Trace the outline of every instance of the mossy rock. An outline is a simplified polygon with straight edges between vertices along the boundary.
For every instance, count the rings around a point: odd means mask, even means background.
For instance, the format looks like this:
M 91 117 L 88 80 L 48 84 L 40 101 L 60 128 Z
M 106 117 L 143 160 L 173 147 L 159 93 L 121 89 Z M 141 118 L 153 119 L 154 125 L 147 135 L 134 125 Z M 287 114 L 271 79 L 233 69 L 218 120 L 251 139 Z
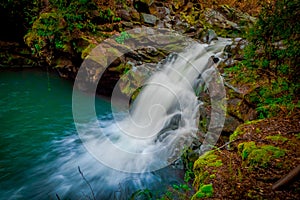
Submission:
M 222 166 L 223 165 L 222 161 L 219 156 L 215 154 L 213 150 L 207 152 L 201 156 L 195 161 L 193 169 L 195 175 L 195 179 L 193 184 L 195 188 L 200 188 L 198 187 L 202 185 L 200 184 L 205 184 L 206 181 L 210 179 L 213 179 L 214 177 L 212 173 L 210 173 L 208 169 L 211 169 L 211 172 L 214 168 L 218 168 Z
M 233 141 L 237 139 L 238 137 L 239 136 L 244 134 L 244 133 L 242 129 L 242 127 L 245 125 L 243 124 L 239 126 L 238 126 L 234 132 L 232 133 L 234 134 L 231 134 L 229 139 L 231 140 L 229 141 Z
M 261 167 L 266 168 L 273 159 L 277 159 L 285 155 L 286 150 L 271 145 L 267 145 L 257 146 L 255 142 L 251 141 L 252 142 L 248 142 L 240 143 L 238 146 L 238 150 L 245 164 L 249 166 L 251 170 L 255 167 Z
M 236 128 L 236 130 L 232 133 L 234 134 L 231 134 L 229 139 L 230 141 L 231 142 L 237 139 L 241 136 L 247 132 L 244 130 L 246 126 L 253 125 L 261 122 L 262 120 L 260 119 L 258 120 L 247 121 L 243 124 L 242 124 Z

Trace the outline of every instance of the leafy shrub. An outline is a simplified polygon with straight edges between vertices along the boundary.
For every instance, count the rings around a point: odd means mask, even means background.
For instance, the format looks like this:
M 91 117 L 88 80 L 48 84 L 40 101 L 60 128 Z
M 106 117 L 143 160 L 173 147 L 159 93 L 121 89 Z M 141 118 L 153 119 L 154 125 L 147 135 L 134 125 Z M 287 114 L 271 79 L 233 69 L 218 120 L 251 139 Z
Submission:
M 275 116 L 280 113 L 288 113 L 296 108 L 299 108 L 299 101 L 298 97 L 300 85 L 299 82 L 300 72 L 298 68 L 298 64 L 300 61 L 300 52 L 299 48 L 300 44 L 300 24 L 298 19 L 300 18 L 300 5 L 297 0 L 285 1 L 287 0 L 279 0 L 271 3 L 265 3 L 260 14 L 257 22 L 253 28 L 249 31 L 248 39 L 250 43 L 245 50 L 245 59 L 243 63 L 252 73 L 259 74 L 260 78 L 266 78 L 270 81 L 262 85 L 249 95 L 251 102 L 257 104 L 257 110 L 259 113 L 259 118 L 263 118 Z
M 277 75 L 288 76 L 288 78 L 295 80 L 293 81 L 299 80 L 299 70 L 297 70 L 297 66 L 300 60 L 299 39 L 300 35 L 300 24 L 298 19 L 300 18 L 300 3 L 296 0 L 287 1 L 285 0 L 279 0 L 274 2 L 276 3 L 265 4 L 257 22 L 255 26 L 250 30 L 249 37 L 250 44 L 247 48 L 246 58 L 250 61 L 249 63 L 251 67 L 263 70 L 271 75 Z
M 97 24 L 99 20 L 103 22 L 121 20 L 115 16 L 112 10 L 108 9 L 103 11 L 102 9 L 95 4 L 93 0 L 83 0 L 77 1 L 73 0 L 69 1 L 55 0 L 51 0 L 47 11 L 40 13 L 38 17 L 34 21 L 31 28 L 24 38 L 27 45 L 32 48 L 32 53 L 37 56 L 44 59 L 48 64 L 52 65 L 54 60 L 61 56 L 68 57 L 80 57 L 80 56 L 89 45 L 95 43 L 93 36 L 96 38 L 105 38 L 107 35 L 97 32 Z

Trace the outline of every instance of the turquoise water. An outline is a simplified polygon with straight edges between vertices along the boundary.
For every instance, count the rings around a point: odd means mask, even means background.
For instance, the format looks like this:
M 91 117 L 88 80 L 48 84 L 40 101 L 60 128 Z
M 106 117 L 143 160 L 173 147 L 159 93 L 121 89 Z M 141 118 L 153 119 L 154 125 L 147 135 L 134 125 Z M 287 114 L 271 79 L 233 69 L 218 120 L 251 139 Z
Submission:
M 145 174 L 130 174 L 119 172 L 104 166 L 90 155 L 83 146 L 76 131 L 72 115 L 72 82 L 59 78 L 56 74 L 48 73 L 44 71 L 29 69 L 28 70 L 10 71 L 6 70 L 0 72 L 0 199 L 56 199 L 57 194 L 60 198 L 87 199 L 87 196 L 92 197 L 92 192 L 77 170 L 79 165 L 85 177 L 92 186 L 96 199 L 117 199 L 128 198 L 135 190 L 149 188 L 154 190 L 161 188 L 161 184 L 165 186 L 178 182 L 176 176 L 177 171 L 171 169 Z M 110 103 L 104 99 L 96 98 L 96 109 L 99 118 L 110 118 Z

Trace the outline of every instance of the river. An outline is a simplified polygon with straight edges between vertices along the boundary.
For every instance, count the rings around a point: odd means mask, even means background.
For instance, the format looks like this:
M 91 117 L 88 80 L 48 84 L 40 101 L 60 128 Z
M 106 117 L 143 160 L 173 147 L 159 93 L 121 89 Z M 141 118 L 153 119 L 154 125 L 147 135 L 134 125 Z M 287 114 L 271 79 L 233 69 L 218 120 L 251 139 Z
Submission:
M 133 174 L 118 171 L 105 166 L 88 153 L 81 141 L 75 127 L 72 114 L 72 92 L 73 86 L 72 82 L 58 77 L 57 74 L 35 69 L 23 69 L 19 70 L 1 70 L 0 77 L 0 173 L 0 199 L 58 199 L 84 199 L 93 198 L 92 192 L 88 185 L 79 172 L 78 165 L 84 176 L 91 186 L 96 199 L 128 199 L 136 191 L 146 189 L 153 191 L 161 191 L 173 184 L 178 184 L 182 178 L 182 172 L 171 167 L 154 172 L 139 174 Z M 96 97 L 96 106 L 97 116 L 102 119 L 111 117 L 111 104 L 103 98 Z

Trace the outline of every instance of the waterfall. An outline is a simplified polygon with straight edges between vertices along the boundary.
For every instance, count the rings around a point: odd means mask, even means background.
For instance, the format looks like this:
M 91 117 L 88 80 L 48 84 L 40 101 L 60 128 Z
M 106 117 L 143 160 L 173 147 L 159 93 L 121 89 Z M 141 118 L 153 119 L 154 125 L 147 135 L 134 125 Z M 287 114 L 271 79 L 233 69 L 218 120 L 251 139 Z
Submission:
M 164 61 L 160 63 L 160 69 L 151 76 L 145 83 L 141 92 L 128 110 L 124 111 L 116 110 L 110 120 L 100 120 L 100 129 L 98 119 L 89 124 L 89 128 L 81 128 L 81 138 L 89 152 L 102 163 L 107 166 L 125 172 L 136 173 L 151 172 L 165 167 L 177 160 L 186 148 L 190 146 L 193 141 L 199 140 L 197 135 L 199 115 L 199 106 L 203 102 L 199 101 L 195 93 L 200 84 L 206 87 L 211 75 L 215 72 L 215 68 L 212 56 L 221 51 L 228 41 L 226 40 L 221 40 L 217 43 L 212 45 L 207 45 L 196 43 L 191 45 L 183 51 L 179 53 L 171 53 Z
M 100 165 L 82 167 L 82 171 L 93 177 L 100 174 L 102 178 L 95 183 L 103 182 L 106 189 L 110 187 L 114 188 L 128 179 L 134 179 L 134 188 L 150 188 L 167 182 L 164 177 L 170 169 L 171 164 L 178 160 L 183 152 L 195 141 L 199 141 L 199 107 L 203 104 L 196 95 L 202 89 L 209 90 L 211 107 L 211 121 L 209 125 L 211 129 L 206 133 L 201 149 L 205 150 L 210 148 L 218 139 L 218 134 L 213 133 L 220 130 L 224 122 L 224 111 L 217 106 L 223 104 L 218 101 L 224 99 L 224 92 L 217 88 L 222 85 L 222 80 L 216 70 L 216 63 L 222 56 L 222 51 L 226 44 L 230 43 L 230 40 L 220 38 L 216 43 L 206 44 L 192 43 L 182 51 L 178 53 L 172 53 L 159 63 L 157 69 L 145 82 L 139 94 L 132 104 L 121 107 L 112 106 L 112 113 L 100 118 L 96 116 L 94 103 L 95 99 L 89 95 L 73 91 L 73 113 L 77 130 L 82 141 L 88 153 L 98 160 Z M 87 163 L 85 156 L 76 158 Z M 98 195 L 105 195 L 102 191 Z

